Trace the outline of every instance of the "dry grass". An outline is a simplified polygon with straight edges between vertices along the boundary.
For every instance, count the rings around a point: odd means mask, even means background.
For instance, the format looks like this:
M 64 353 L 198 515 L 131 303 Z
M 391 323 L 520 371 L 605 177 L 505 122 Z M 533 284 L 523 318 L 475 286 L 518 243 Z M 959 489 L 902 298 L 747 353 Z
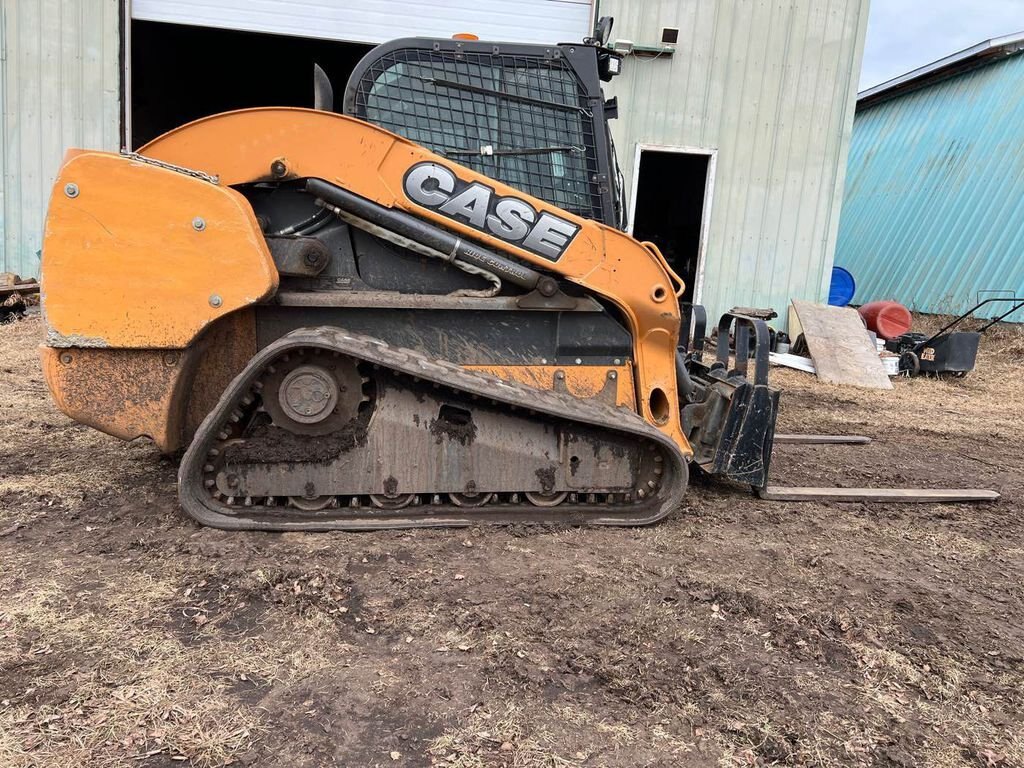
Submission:
M 530 711 L 507 702 L 493 711 L 485 707 L 476 708 L 471 716 L 433 740 L 428 750 L 435 764 L 453 768 L 485 768 L 496 764 L 514 768 L 562 768 L 570 766 L 608 766 L 617 764 L 636 747 L 656 750 L 666 765 L 690 755 L 695 751 L 696 743 L 684 739 L 657 723 L 650 727 L 633 722 L 614 722 L 583 707 L 540 705 Z
M 515 768 L 525 768 L 529 766 L 543 766 L 547 768 L 556 768 L 581 764 L 582 757 L 560 755 L 553 747 L 553 737 L 547 728 L 534 726 L 520 707 L 509 704 L 493 713 L 484 707 L 476 709 L 468 719 L 457 727 L 448 729 L 431 743 L 429 751 L 440 764 L 454 768 L 482 768 L 493 763 L 494 757 L 499 757 Z
M 225 765 L 249 751 L 266 727 L 259 708 L 239 705 L 238 693 L 305 680 L 334 665 L 343 664 L 355 648 L 341 641 L 328 611 L 310 610 L 285 615 L 286 626 L 259 633 L 235 625 L 253 595 L 281 593 L 293 600 L 308 584 L 323 585 L 323 577 L 314 574 L 286 581 L 259 572 L 232 585 L 212 585 L 171 564 L 156 573 L 125 571 L 108 581 L 97 581 L 92 562 L 51 561 L 41 573 L 36 555 L 26 552 L 6 559 L 0 581 L 0 639 L 0 670 L 16 671 L 31 682 L 28 688 L 3 691 L 9 698 L 0 702 L 0 765 L 13 768 L 33 766 L 113 766 L 159 754 L 201 767 Z
M 258 717 L 232 703 L 228 688 L 240 679 L 266 677 L 271 668 L 264 649 L 248 647 L 245 657 L 215 641 L 190 649 L 164 631 L 169 618 L 159 607 L 174 602 L 176 588 L 166 580 L 132 577 L 92 590 L 84 588 L 69 595 L 64 579 L 66 566 L 54 562 L 49 579 L 31 579 L 29 562 L 8 571 L 3 580 L 5 610 L 0 615 L 0 629 L 9 640 L 0 651 L 0 665 L 30 671 L 41 662 L 45 663 L 15 704 L 5 701 L 0 713 L 0 766 L 48 766 L 119 765 L 126 759 L 158 754 L 187 759 L 201 766 L 219 765 L 249 747 L 259 730 Z M 40 692 L 60 692 L 46 703 L 34 703 Z M 20 589 L 10 589 L 11 578 L 27 584 Z M 25 638 L 36 638 L 25 647 Z
M 952 436 L 973 436 L 986 431 L 997 437 L 1012 435 L 1019 421 L 1024 395 L 1024 378 L 1020 374 L 1024 358 L 1024 325 L 1007 325 L 990 329 L 983 338 L 975 370 L 963 378 L 941 377 L 894 378 L 894 391 L 864 390 L 821 383 L 811 375 L 789 369 L 773 368 L 772 382 L 789 394 L 807 393 L 811 398 L 825 401 L 824 408 L 837 423 L 855 425 L 871 419 L 878 413 L 898 414 L 917 427 Z M 936 331 L 949 319 L 933 316 L 915 316 L 914 329 L 927 334 Z M 820 418 L 820 411 L 787 413 L 793 427 Z M 926 421 L 919 418 L 926 403 L 928 417 Z M 840 402 L 837 406 L 828 407 L 829 399 Z

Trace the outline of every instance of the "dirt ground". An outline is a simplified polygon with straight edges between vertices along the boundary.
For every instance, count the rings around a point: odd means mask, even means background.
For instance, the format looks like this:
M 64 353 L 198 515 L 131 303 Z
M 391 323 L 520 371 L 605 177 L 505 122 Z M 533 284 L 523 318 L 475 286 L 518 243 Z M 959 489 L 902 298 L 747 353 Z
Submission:
M 360 534 L 232 534 L 200 528 L 177 512 L 174 465 L 142 440 L 127 445 L 69 421 L 52 406 L 35 357 L 42 326 L 37 319 L 0 327 L 0 766 L 452 766 L 1024 766 L 1024 333 L 1014 329 L 986 338 L 977 372 L 959 381 L 899 380 L 891 394 L 834 388 L 798 372 L 772 372 L 783 391 L 780 430 L 867 434 L 876 440 L 864 447 L 777 447 L 773 475 L 782 484 L 967 486 L 998 489 L 998 503 L 971 505 L 790 504 L 759 501 L 747 492 L 698 481 L 669 521 L 648 529 L 477 529 Z

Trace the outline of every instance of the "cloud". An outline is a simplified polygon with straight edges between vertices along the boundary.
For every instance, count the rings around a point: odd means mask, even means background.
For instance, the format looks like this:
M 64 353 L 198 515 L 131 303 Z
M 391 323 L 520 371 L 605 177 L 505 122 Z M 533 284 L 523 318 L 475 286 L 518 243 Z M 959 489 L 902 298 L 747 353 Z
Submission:
M 864 59 L 860 81 L 860 91 L 868 88 L 988 39 L 1024 30 L 1024 0 L 871 0 Z

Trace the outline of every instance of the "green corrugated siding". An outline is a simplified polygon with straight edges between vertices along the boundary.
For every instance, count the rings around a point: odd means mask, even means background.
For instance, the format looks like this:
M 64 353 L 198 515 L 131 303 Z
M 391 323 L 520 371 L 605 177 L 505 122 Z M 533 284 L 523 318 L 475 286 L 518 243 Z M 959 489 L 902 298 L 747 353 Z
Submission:
M 120 141 L 119 0 L 2 0 L 2 54 L 0 81 L 2 172 L 0 176 L 0 271 L 13 271 L 25 277 L 38 277 L 44 217 L 51 186 L 67 147 L 87 147 L 117 151 Z
M 631 56 L 608 90 L 619 96 L 621 117 L 612 124 L 620 160 L 629 190 L 638 143 L 688 146 L 717 150 L 712 208 L 705 229 L 707 241 L 703 279 L 698 282 L 698 297 L 715 315 L 735 305 L 773 307 L 783 316 L 791 298 L 824 300 L 829 283 L 868 7 L 866 0 L 600 0 L 599 13 L 616 17 L 612 38 L 632 40 L 636 44 L 658 44 L 663 26 L 680 29 L 676 54 L 655 59 Z
M 856 115 L 835 264 L 850 270 L 857 282 L 856 302 L 893 298 L 920 312 L 941 313 L 967 311 L 986 291 L 1005 291 L 1024 297 L 1024 56 L 1016 55 L 864 109 Z

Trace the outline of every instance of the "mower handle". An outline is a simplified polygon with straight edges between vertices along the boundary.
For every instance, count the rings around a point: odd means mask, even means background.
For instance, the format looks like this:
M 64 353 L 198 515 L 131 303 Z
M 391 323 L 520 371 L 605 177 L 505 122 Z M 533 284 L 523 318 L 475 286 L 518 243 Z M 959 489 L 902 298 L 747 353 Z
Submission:
M 987 304 L 993 302 L 1005 301 L 1016 302 L 1012 308 L 979 329 L 978 333 L 983 333 L 991 327 L 1024 306 L 1024 300 L 1016 297 L 994 297 L 983 300 L 967 311 L 959 316 L 943 327 L 926 340 L 915 345 L 915 349 L 923 349 L 929 345 L 946 332 L 960 324 L 965 319 L 978 309 Z

